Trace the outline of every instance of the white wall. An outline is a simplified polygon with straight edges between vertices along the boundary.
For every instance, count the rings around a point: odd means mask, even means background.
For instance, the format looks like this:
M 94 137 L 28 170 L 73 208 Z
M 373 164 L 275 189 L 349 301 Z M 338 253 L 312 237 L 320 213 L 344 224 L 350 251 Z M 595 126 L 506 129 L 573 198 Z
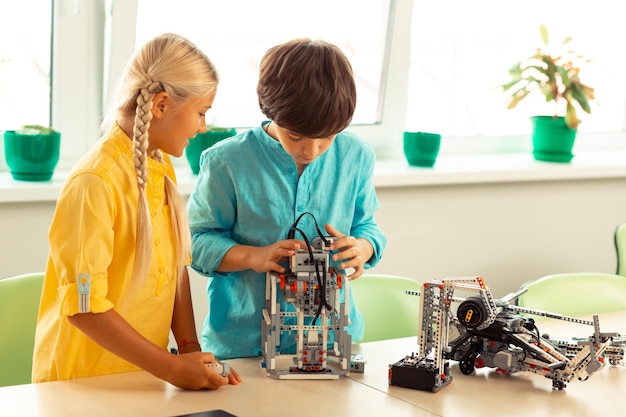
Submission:
M 481 275 L 496 297 L 501 297 L 518 289 L 521 284 L 547 274 L 574 271 L 615 272 L 616 264 L 613 236 L 615 227 L 626 219 L 626 180 L 622 179 L 600 180 L 534 182 L 382 189 L 377 192 L 382 206 L 378 218 L 379 224 L 389 237 L 389 244 L 384 257 L 375 271 L 410 276 L 420 281 L 451 276 Z
M 420 281 L 451 276 L 481 275 L 496 297 L 501 297 L 516 290 L 523 282 L 551 273 L 574 271 L 614 272 L 616 264 L 613 236 L 614 228 L 626 219 L 626 178 L 612 179 L 520 182 L 485 184 L 421 186 L 409 187 L 384 187 L 377 189 L 381 207 L 377 217 L 380 225 L 390 240 L 382 262 L 375 268 L 375 272 L 408 276 Z M 47 255 L 47 230 L 54 208 L 54 202 L 0 203 L 0 277 L 44 269 Z M 192 273 L 198 327 L 207 311 L 204 302 L 204 278 Z
M 0 203 L 0 278 L 28 272 L 43 271 L 45 267 L 48 247 L 47 234 L 54 210 L 54 202 L 29 202 L 25 203 Z

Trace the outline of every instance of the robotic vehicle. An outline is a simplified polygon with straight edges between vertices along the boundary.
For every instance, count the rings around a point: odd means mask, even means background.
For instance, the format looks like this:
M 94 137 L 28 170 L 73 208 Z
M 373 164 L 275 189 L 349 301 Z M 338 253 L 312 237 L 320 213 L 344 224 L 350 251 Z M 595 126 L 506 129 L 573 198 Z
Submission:
M 511 305 L 524 291 L 509 295 L 501 299 L 494 299 L 482 278 L 478 277 L 449 278 L 425 282 L 423 292 L 407 291 L 410 295 L 421 295 L 418 336 L 419 354 L 414 353 L 389 366 L 389 384 L 421 390 L 436 392 L 453 381 L 449 365 L 450 360 L 458 361 L 461 372 L 469 376 L 476 368 L 489 367 L 503 373 L 532 372 L 552 380 L 552 387 L 556 390 L 563 390 L 572 379 L 585 380 L 603 367 L 606 359 L 613 365 L 624 364 L 626 339 L 615 333 L 604 333 L 600 331 L 598 316 L 594 316 L 592 321 Z M 593 333 L 587 338 L 568 342 L 553 340 L 539 334 L 535 321 L 526 315 L 533 315 L 593 326 Z M 454 297 L 455 290 L 470 292 L 477 294 L 464 298 Z M 453 314 L 452 302 L 460 303 Z

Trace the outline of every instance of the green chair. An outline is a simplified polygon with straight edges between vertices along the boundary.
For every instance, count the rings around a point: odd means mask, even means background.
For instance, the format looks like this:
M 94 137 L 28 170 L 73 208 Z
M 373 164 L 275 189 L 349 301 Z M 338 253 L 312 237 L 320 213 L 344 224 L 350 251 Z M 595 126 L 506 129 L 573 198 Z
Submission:
M 409 295 L 404 291 L 409 290 L 419 291 L 423 288 L 422 284 L 410 278 L 398 276 L 365 274 L 349 284 L 357 307 L 363 315 L 364 321 L 364 337 L 359 343 L 413 336 L 417 336 L 420 300 L 418 296 Z
M 626 277 L 619 275 L 604 273 L 591 273 L 582 272 L 578 273 L 565 273 L 549 275 L 524 284 L 519 288 L 528 290 L 516 300 L 517 305 L 524 307 L 552 312 L 568 316 L 583 316 L 599 313 L 626 309 Z
M 0 279 L 0 386 L 27 384 L 31 382 L 32 360 L 34 345 L 35 332 L 44 274 L 40 273 L 31 273 Z

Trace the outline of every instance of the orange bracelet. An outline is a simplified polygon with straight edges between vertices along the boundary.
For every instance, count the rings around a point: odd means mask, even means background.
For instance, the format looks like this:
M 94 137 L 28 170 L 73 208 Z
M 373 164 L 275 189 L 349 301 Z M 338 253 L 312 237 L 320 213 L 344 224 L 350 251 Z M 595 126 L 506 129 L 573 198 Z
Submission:
M 189 341 L 186 339 L 185 339 L 181 342 L 183 343 L 178 344 L 178 346 L 179 348 L 183 346 L 190 345 L 196 345 L 201 346 L 200 343 L 193 341 Z

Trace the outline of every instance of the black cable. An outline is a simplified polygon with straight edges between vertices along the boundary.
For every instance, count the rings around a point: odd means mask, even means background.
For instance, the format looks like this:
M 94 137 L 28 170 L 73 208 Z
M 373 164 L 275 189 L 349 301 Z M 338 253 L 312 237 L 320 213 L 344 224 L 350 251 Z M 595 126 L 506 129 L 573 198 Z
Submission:
M 327 282 L 326 269 L 326 264 L 322 269 L 322 274 L 319 269 L 320 262 L 315 261 L 311 247 L 308 239 L 303 231 L 297 227 L 302 217 L 308 214 L 312 217 L 317 233 L 324 243 L 325 245 L 329 245 L 329 240 L 325 237 L 320 228 L 314 215 L 309 212 L 304 212 L 298 216 L 298 217 L 289 230 L 287 238 L 290 239 L 294 239 L 296 232 L 300 233 L 307 246 L 311 264 L 315 266 L 316 275 L 319 291 L 319 306 L 312 322 L 314 326 L 321 313 L 322 309 L 325 308 L 330 311 L 334 310 L 326 298 L 326 286 Z
M 308 212 L 304 212 L 298 216 L 298 217 L 291 227 L 288 233 L 288 239 L 295 239 L 295 230 L 299 230 L 297 226 L 302 217 L 308 214 L 312 217 L 317 232 L 319 236 L 327 246 L 329 242 L 324 235 L 318 225 L 317 221 L 315 217 L 312 213 Z M 305 235 L 301 232 L 303 236 Z
M 321 313 L 323 307 L 326 302 L 325 297 L 325 289 L 322 285 L 322 281 L 320 277 L 319 262 L 315 261 L 315 267 L 319 290 L 319 305 L 315 315 L 312 322 L 314 326 Z M 323 268 L 323 273 L 325 278 L 325 268 Z M 324 302 L 321 301 L 324 300 Z
M 306 248 L 309 253 L 310 261 L 312 263 L 314 262 L 313 251 L 312 251 L 310 243 L 307 237 L 304 232 L 300 229 L 296 227 L 292 227 L 289 232 L 291 235 L 290 239 L 293 239 L 296 231 L 299 232 L 306 244 Z
M 541 336 L 538 328 L 534 320 L 530 320 L 532 321 L 527 321 L 526 325 L 524 326 L 528 330 L 532 332 L 533 331 L 535 332 L 534 336 L 536 336 L 536 341 L 539 346 L 541 340 Z M 527 327 L 525 326 L 527 325 L 531 327 L 530 329 Z
M 316 273 L 318 280 L 318 285 L 320 289 L 320 302 L 315 316 L 312 323 L 314 326 L 321 313 L 323 307 L 332 312 L 333 308 L 329 303 L 325 296 L 326 293 L 327 281 L 326 269 L 325 264 L 322 270 L 322 275 L 324 279 L 320 280 L 320 274 L 319 267 L 320 263 L 324 264 L 324 262 L 315 262 Z

